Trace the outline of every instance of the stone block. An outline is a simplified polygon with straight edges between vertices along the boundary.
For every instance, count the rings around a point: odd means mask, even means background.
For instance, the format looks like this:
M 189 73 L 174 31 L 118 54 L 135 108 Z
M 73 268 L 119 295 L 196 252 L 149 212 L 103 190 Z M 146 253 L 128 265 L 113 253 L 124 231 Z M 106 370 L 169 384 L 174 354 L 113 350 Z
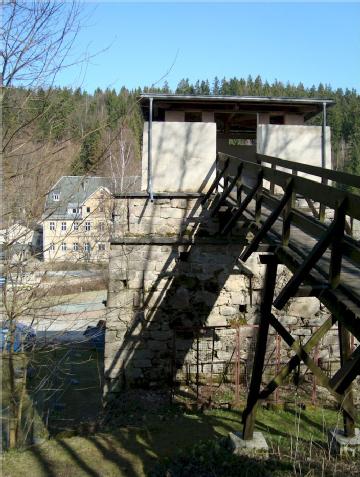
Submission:
M 305 318 L 313 318 L 315 314 L 320 311 L 320 304 L 319 300 L 315 297 L 300 297 L 291 300 L 290 304 L 287 310 L 287 314 L 293 316 Z
M 254 432 L 252 440 L 244 440 L 242 437 L 242 433 L 238 432 L 230 432 L 229 436 L 230 446 L 232 449 L 234 454 L 238 455 L 242 455 L 250 457 L 260 457 L 258 456 L 268 457 L 268 453 L 269 449 L 263 434 L 260 432 Z
M 186 214 L 185 210 L 176 208 L 166 207 L 161 207 L 160 217 L 164 219 L 179 219 L 181 220 L 186 218 Z
M 352 457 L 358 456 L 360 453 L 360 432 L 359 428 L 355 428 L 355 436 L 351 437 L 344 436 L 344 431 L 339 429 L 335 429 L 328 431 L 328 440 L 329 446 L 331 453 L 343 456 L 344 455 Z
M 172 208 L 185 209 L 189 208 L 192 205 L 190 200 L 186 199 L 171 199 L 171 206 Z
M 300 318 L 296 317 L 285 315 L 286 316 L 277 317 L 281 324 L 285 326 L 293 326 L 297 324 Z
M 223 326 L 227 325 L 227 321 L 225 317 L 220 315 L 215 315 L 211 314 L 208 319 L 206 323 L 207 326 Z
M 220 314 L 224 316 L 232 316 L 237 314 L 238 313 L 238 309 L 236 307 L 228 306 L 224 306 L 220 307 Z
M 297 336 L 310 336 L 312 333 L 311 329 L 307 328 L 299 328 L 292 331 L 292 335 Z

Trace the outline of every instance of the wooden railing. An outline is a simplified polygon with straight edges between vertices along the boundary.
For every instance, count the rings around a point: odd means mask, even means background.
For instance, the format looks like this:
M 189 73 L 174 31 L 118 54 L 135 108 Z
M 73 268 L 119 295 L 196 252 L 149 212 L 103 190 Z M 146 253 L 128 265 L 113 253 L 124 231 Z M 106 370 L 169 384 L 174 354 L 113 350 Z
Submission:
M 240 255 L 240 260 L 245 261 L 267 240 L 274 242 L 273 253 L 262 258 L 267 267 L 253 372 L 247 407 L 244 412 L 244 439 L 252 438 L 254 426 L 256 404 L 258 400 L 268 397 L 287 377 L 292 370 L 302 361 L 312 370 L 321 385 L 325 386 L 342 407 L 344 413 L 345 433 L 349 436 L 354 435 L 355 412 L 351 395 L 351 383 L 360 372 L 360 346 L 353 351 L 350 347 L 350 332 L 360 342 L 360 242 L 350 236 L 351 230 L 345 219 L 360 220 L 360 196 L 344 190 L 347 186 L 360 189 L 360 177 L 353 175 L 257 154 L 253 161 L 245 160 L 220 153 L 218 159 L 218 175 L 202 202 L 211 199 L 210 214 L 215 215 L 222 209 L 226 209 L 226 222 L 220 227 L 220 235 L 229 235 L 239 220 L 246 218 L 254 234 L 252 238 Z M 294 296 L 317 296 L 331 314 L 305 344 L 294 338 L 271 312 L 273 306 L 281 311 Z M 262 371 L 269 325 L 275 329 L 296 354 L 261 392 L 260 390 Z M 336 322 L 338 322 L 341 366 L 331 379 L 314 363 L 309 354 Z M 284 263 L 294 274 L 275 298 L 275 290 L 277 263 Z M 313 215 L 296 205 L 298 197 L 305 199 Z M 326 209 L 333 210 L 326 221 Z M 300 173 L 309 174 L 311 178 L 299 176 Z M 342 273 L 347 276 L 342 281 Z

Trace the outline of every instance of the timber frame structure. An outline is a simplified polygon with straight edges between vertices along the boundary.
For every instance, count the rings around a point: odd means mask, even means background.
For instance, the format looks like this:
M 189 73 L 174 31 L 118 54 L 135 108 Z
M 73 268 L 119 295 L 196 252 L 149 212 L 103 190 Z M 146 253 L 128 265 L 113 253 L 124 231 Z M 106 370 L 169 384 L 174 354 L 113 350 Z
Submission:
M 360 220 L 360 196 L 346 191 L 349 187 L 360 189 L 360 177 L 345 173 L 257 154 L 254 162 L 218 153 L 218 174 L 203 200 L 203 204 L 211 202 L 210 209 L 212 215 L 218 214 L 220 221 L 220 235 L 228 236 L 241 218 L 244 227 L 252 232 L 252 237 L 239 258 L 244 262 L 255 252 L 264 249 L 264 241 L 267 245 L 267 253 L 261 256 L 262 263 L 267 265 L 253 369 L 246 409 L 243 414 L 243 437 L 247 440 L 252 439 L 258 403 L 276 390 L 302 360 L 316 377 L 318 382 L 332 394 L 343 412 L 345 436 L 354 436 L 355 411 L 353 401 L 351 384 L 360 372 L 360 346 L 351 352 L 350 341 L 351 333 L 360 341 L 360 243 L 352 238 L 351 232 L 353 220 Z M 291 298 L 298 296 L 316 296 L 331 314 L 305 344 L 294 338 L 272 313 L 272 307 L 282 310 Z M 272 326 L 294 353 L 291 359 L 262 390 L 261 385 L 269 326 Z M 318 367 L 310 356 L 310 352 L 335 323 L 338 323 L 341 368 L 330 378 Z M 278 263 L 283 264 L 294 274 L 278 295 L 274 297 Z M 299 199 L 307 203 L 307 212 L 296 207 Z M 237 172 L 229 174 L 231 160 L 238 164 Z M 250 175 L 254 181 L 251 185 L 244 179 Z M 334 211 L 333 218 L 327 219 L 329 209 Z M 310 173 L 311 179 L 302 176 Z M 278 194 L 279 187 L 284 191 Z

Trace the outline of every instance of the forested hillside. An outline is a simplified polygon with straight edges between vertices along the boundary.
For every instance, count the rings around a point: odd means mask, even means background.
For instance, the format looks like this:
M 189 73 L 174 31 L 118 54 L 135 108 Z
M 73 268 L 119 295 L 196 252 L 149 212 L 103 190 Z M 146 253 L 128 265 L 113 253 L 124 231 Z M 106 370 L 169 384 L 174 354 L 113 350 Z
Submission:
M 171 91 L 167 84 L 158 89 L 140 88 L 130 91 L 124 87 L 119 91 L 97 89 L 93 95 L 79 89 L 58 88 L 33 90 L 17 88 L 10 88 L 5 91 L 3 101 L 3 145 L 8 212 L 13 217 L 30 216 L 37 220 L 41 214 L 45 195 L 53 183 L 61 176 L 67 174 L 79 175 L 84 174 L 109 175 L 140 174 L 140 153 L 142 129 L 142 116 L 136 100 L 139 93 L 152 91 L 168 93 L 277 96 L 300 97 L 333 98 L 337 104 L 328 111 L 328 123 L 332 129 L 333 167 L 360 174 L 360 97 L 355 90 L 333 90 L 328 84 L 305 88 L 301 82 L 297 85 L 286 84 L 276 81 L 271 84 L 259 77 L 215 79 L 210 83 L 207 79 L 191 84 L 187 78 L 180 81 L 175 91 Z M 312 119 L 312 124 L 321 124 L 321 116 Z M 20 188 L 26 194 L 17 194 Z

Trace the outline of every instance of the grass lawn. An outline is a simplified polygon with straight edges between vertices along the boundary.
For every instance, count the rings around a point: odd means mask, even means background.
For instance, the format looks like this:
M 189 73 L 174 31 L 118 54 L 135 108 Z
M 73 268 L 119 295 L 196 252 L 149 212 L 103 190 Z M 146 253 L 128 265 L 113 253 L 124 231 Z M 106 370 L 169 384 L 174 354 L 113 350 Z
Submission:
M 264 433 L 270 449 L 270 460 L 260 460 L 240 459 L 234 456 L 220 444 L 231 431 L 242 430 L 240 407 L 231 410 L 211 409 L 201 412 L 189 410 L 185 403 L 171 405 L 168 394 L 154 391 L 133 390 L 123 393 L 111 412 L 104 416 L 101 411 L 103 355 L 94 349 L 65 348 L 38 351 L 30 359 L 37 372 L 29 382 L 29 399 L 37 401 L 37 407 L 48 419 L 51 438 L 40 445 L 27 447 L 27 449 L 5 452 L 2 459 L 3 477 L 115 477 L 122 476 L 139 477 L 143 476 L 166 477 L 249 477 L 286 476 L 327 477 L 360 476 L 360 460 L 337 460 L 329 456 L 327 441 L 327 428 L 342 427 L 342 415 L 334 410 L 310 407 L 303 409 L 293 406 L 286 409 L 271 409 L 259 408 L 257 416 L 257 429 Z M 39 385 L 45 377 L 50 377 L 39 391 Z M 7 392 L 3 393 L 3 406 L 8 400 Z M 224 471 L 224 462 L 229 464 L 230 468 Z M 201 473 L 194 465 L 202 466 Z
M 227 435 L 229 431 L 241 429 L 241 410 L 209 410 L 202 413 L 187 412 L 178 406 L 164 405 L 153 410 L 146 403 L 133 400 L 117 415 L 115 422 L 109 424 L 103 431 L 93 435 L 68 437 L 52 439 L 41 445 L 33 447 L 25 451 L 13 451 L 5 453 L 3 460 L 3 477 L 12 477 L 26 475 L 33 477 L 104 477 L 127 476 L 163 475 L 169 477 L 173 475 L 156 469 L 160 459 L 172 458 L 178 454 L 180 450 L 190 455 L 192 446 L 202 441 L 219 438 Z M 296 475 L 311 476 L 360 475 L 360 461 L 338 461 L 329 458 L 326 442 L 326 429 L 341 425 L 341 417 L 336 411 L 317 409 L 298 410 L 258 410 L 257 428 L 263 431 L 270 446 L 271 461 L 257 463 L 252 460 L 246 473 L 230 474 L 254 476 L 268 475 L 289 476 Z M 227 475 L 214 472 L 202 475 L 227 477 Z

